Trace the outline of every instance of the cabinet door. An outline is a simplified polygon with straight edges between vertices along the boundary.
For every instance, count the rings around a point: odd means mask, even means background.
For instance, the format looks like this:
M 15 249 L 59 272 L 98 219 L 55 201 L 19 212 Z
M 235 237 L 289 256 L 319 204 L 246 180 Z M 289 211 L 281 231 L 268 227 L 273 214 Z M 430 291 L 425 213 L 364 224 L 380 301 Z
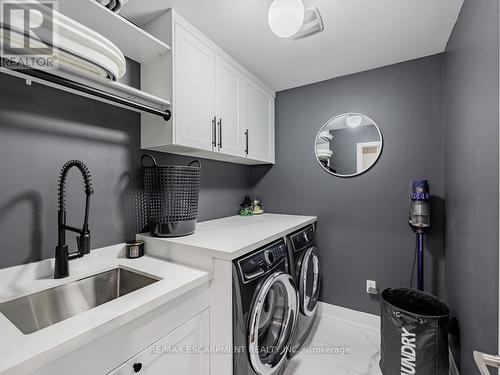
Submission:
M 209 347 L 209 314 L 207 309 L 204 312 L 196 316 L 161 339 L 107 375 L 131 375 L 135 374 L 152 375 L 178 374 L 187 375 L 209 375 L 209 354 L 206 349 Z
M 219 152 L 236 156 L 244 156 L 243 137 L 241 113 L 242 79 L 243 77 L 240 71 L 232 65 L 217 55 L 215 62 L 215 92 L 217 120 L 217 145 Z
M 244 132 L 247 132 L 246 147 L 248 158 L 268 163 L 274 163 L 274 97 L 263 89 L 256 83 L 246 77 L 245 78 L 243 89 L 243 124 Z
M 206 150 L 212 150 L 213 146 L 214 127 L 212 121 L 215 115 L 215 101 L 214 97 L 215 87 L 215 56 L 215 52 L 179 25 L 175 23 L 174 30 L 174 71 L 173 112 L 175 128 L 174 133 L 175 144 Z

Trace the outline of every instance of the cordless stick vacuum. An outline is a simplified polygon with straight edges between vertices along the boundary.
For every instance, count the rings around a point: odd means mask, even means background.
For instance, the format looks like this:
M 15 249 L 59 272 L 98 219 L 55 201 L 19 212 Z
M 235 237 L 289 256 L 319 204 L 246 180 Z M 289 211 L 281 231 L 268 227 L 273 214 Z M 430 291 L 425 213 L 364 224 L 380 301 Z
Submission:
M 409 217 L 409 223 L 414 229 L 416 233 L 418 260 L 418 290 L 423 291 L 424 289 L 424 234 L 426 229 L 430 227 L 430 201 L 429 186 L 427 180 L 414 180 L 412 183 L 411 203 Z

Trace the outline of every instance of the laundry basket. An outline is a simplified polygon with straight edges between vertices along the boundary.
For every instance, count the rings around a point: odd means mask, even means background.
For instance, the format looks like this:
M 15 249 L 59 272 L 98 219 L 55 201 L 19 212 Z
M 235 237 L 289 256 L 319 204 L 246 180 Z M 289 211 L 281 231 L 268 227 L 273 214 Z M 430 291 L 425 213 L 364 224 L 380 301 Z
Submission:
M 400 288 L 392 288 L 382 291 L 381 338 L 381 355 L 380 368 L 384 375 L 418 374 L 427 375 L 449 375 L 448 335 L 449 317 L 450 311 L 446 304 L 434 296 L 417 290 Z
M 147 210 L 148 223 L 151 234 L 158 237 L 173 237 L 189 235 L 195 232 L 198 207 L 200 178 L 201 174 L 201 164 L 197 159 L 187 166 L 169 165 L 158 165 L 154 157 L 149 154 L 144 154 L 141 159 L 144 181 L 144 188 Z M 150 159 L 152 165 L 145 165 L 146 159 Z

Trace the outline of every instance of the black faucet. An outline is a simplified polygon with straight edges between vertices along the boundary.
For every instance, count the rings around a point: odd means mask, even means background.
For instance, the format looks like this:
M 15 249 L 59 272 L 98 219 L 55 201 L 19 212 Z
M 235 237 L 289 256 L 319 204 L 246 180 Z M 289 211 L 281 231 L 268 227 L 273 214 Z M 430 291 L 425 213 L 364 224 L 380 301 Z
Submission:
M 69 260 L 81 257 L 90 253 L 90 232 L 88 223 L 90 200 L 90 195 L 94 193 L 92 186 L 92 181 L 90 173 L 88 169 L 83 162 L 76 160 L 72 160 L 65 163 L 60 173 L 58 191 L 59 197 L 58 201 L 59 205 L 58 212 L 58 244 L 55 253 L 55 257 L 54 278 L 58 279 L 69 276 Z M 85 187 L 86 201 L 85 215 L 82 230 L 66 225 L 65 189 L 67 174 L 72 167 L 78 168 L 82 174 Z M 80 234 L 77 238 L 77 251 L 70 254 L 68 251 L 68 245 L 66 245 L 66 230 Z

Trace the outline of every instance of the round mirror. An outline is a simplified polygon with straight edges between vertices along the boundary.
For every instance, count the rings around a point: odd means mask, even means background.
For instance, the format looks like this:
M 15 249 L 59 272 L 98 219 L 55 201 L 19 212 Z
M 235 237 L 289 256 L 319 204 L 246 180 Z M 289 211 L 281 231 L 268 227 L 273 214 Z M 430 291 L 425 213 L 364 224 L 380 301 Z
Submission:
M 323 168 L 328 172 L 334 175 L 342 177 L 349 177 L 356 176 L 365 172 L 375 164 L 380 156 L 382 151 L 383 141 L 381 132 L 378 126 L 368 117 L 362 114 L 354 113 L 346 113 L 337 116 L 328 121 L 320 130 L 317 135 L 315 145 L 315 154 L 318 161 Z

